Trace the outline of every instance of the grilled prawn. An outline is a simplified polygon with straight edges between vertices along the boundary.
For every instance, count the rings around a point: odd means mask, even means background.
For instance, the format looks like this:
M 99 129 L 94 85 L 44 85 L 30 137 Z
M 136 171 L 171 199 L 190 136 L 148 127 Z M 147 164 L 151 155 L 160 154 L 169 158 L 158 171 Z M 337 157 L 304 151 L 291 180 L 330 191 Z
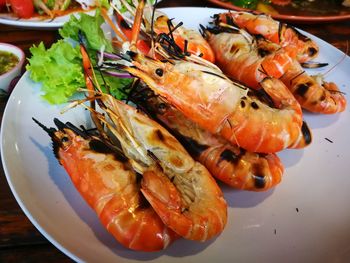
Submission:
M 102 93 L 96 81 L 93 86 L 94 75 L 90 60 L 83 45 L 81 45 L 85 76 L 89 93 L 88 99 L 74 102 L 72 106 L 80 104 L 87 100 L 94 100 L 93 94 L 98 95 L 95 99 L 101 108 L 110 119 L 97 112 L 92 108 L 88 108 L 92 113 L 93 119 L 106 125 L 119 141 L 125 155 L 133 160 L 132 164 L 135 170 L 142 174 L 142 192 L 165 224 L 182 237 L 193 240 L 204 241 L 222 232 L 227 222 L 227 205 L 220 189 L 206 168 L 192 159 L 180 143 L 165 129 L 157 123 L 127 104 L 117 100 L 110 95 Z
M 213 134 L 220 135 L 230 142 L 252 152 L 273 153 L 289 147 L 303 147 L 311 141 L 305 139 L 305 133 L 311 134 L 303 124 L 301 107 L 287 88 L 280 81 L 270 78 L 265 78 L 261 83 L 262 87 L 271 98 L 273 102 L 273 107 L 262 102 L 248 93 L 248 88 L 231 81 L 216 68 L 201 65 L 188 61 L 174 59 L 165 61 L 156 60 L 134 52 L 128 52 L 134 67 L 120 65 L 119 68 L 141 79 L 156 93 L 165 98 L 167 102 L 181 111 L 185 116 Z
M 171 19 L 162 12 L 149 5 L 144 5 L 144 0 L 140 0 L 137 4 L 137 8 L 123 0 L 120 0 L 119 5 L 126 7 L 129 12 L 133 17 L 133 19 L 128 18 L 127 16 L 121 13 L 118 8 L 114 8 L 117 13 L 117 20 L 120 27 L 129 40 L 131 40 L 133 36 L 136 36 L 136 30 L 140 29 L 149 36 L 149 40 L 154 39 L 165 44 L 169 42 L 175 42 L 178 47 L 183 51 L 199 56 L 211 62 L 215 60 L 214 54 L 211 48 L 205 39 L 201 35 L 200 33 L 195 30 L 184 27 L 182 23 L 174 25 Z M 151 44 L 147 47 L 144 43 L 146 42 L 142 40 L 142 48 L 141 46 L 141 42 L 139 42 L 140 49 L 145 55 L 149 51 Z M 137 12 L 143 13 L 143 17 L 139 17 Z M 143 24 L 138 25 L 142 18 Z M 131 26 L 137 23 L 137 26 Z
M 255 14 L 247 12 L 240 12 L 230 11 L 230 12 L 218 14 L 213 17 L 216 25 L 223 23 L 238 27 L 245 30 L 253 35 L 260 35 L 269 40 L 280 45 L 281 47 L 292 46 L 297 49 L 296 59 L 301 63 L 314 59 L 319 54 L 319 47 L 313 40 L 299 32 L 298 30 L 291 26 L 273 19 L 271 16 L 263 14 Z
M 294 49 L 288 47 L 280 48 L 268 53 L 266 49 L 259 49 L 258 40 L 243 30 L 238 30 L 230 28 L 220 27 L 211 28 L 203 29 L 203 34 L 211 46 L 217 58 L 216 63 L 226 75 L 247 85 L 252 88 L 260 88 L 260 83 L 264 78 L 269 77 L 280 78 L 292 66 Z
M 334 83 L 329 83 L 316 76 L 311 76 L 303 70 L 298 61 L 293 58 L 294 47 L 290 47 L 280 48 L 279 45 L 263 39 L 254 37 L 241 30 L 238 31 L 230 28 L 225 28 L 216 27 L 216 28 L 203 30 L 203 32 L 215 53 L 218 65 L 228 76 L 256 89 L 260 88 L 260 83 L 266 76 L 278 78 L 283 82 L 292 93 L 300 104 L 302 108 L 318 113 L 331 114 L 344 111 L 346 107 L 346 101 L 345 97 Z
M 214 177 L 234 188 L 243 190 L 256 191 L 265 191 L 277 185 L 281 180 L 284 168 L 280 160 L 276 154 L 261 154 L 249 152 L 236 146 L 230 144 L 226 141 L 209 133 L 187 118 L 179 111 L 173 107 L 167 104 L 158 96 L 154 96 L 153 92 L 147 88 L 137 88 L 130 97 L 130 99 L 154 118 L 170 130 L 192 156 L 206 167 Z
M 40 126 L 46 130 L 52 139 L 54 152 L 61 165 L 64 167 L 76 188 L 91 208 L 95 210 L 101 222 L 105 227 L 120 243 L 126 247 L 134 250 L 149 251 L 155 251 L 164 249 L 179 237 L 174 232 L 165 225 L 142 195 L 140 191 L 139 175 L 133 169 L 128 158 L 119 150 L 109 143 L 100 139 L 100 137 L 90 135 L 78 129 L 70 123 L 64 124 L 55 118 L 55 123 L 58 129 L 45 127 L 36 121 Z
M 303 108 L 309 111 L 317 113 L 330 114 L 341 112 L 345 110 L 347 105 L 347 101 L 345 95 L 339 89 L 337 85 L 333 82 L 326 82 L 321 75 L 310 76 L 308 73 L 306 73 L 297 61 L 294 61 L 292 67 L 280 78 L 294 95 Z
M 102 95 L 103 109 L 113 123 L 105 122 L 120 142 L 125 154 L 132 159 L 137 161 L 137 165 L 133 162 L 135 169 L 142 173 L 142 187 L 141 191 L 165 224 L 179 235 L 187 239 L 205 241 L 221 233 L 227 223 L 227 205 L 220 189 L 206 168 L 192 159 L 180 143 L 165 129 L 160 125 L 132 107 L 121 102 L 108 95 Z

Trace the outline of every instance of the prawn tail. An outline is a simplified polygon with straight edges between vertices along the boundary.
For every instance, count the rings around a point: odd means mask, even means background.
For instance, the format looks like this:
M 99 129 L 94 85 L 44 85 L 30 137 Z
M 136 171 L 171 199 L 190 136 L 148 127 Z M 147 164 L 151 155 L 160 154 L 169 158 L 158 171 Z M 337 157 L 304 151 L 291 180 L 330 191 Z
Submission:
M 303 121 L 303 123 L 301 127 L 299 135 L 298 134 L 297 138 L 294 143 L 293 143 L 287 148 L 292 148 L 297 149 L 304 148 L 312 143 L 312 134 L 311 129 L 310 129 L 305 121 Z

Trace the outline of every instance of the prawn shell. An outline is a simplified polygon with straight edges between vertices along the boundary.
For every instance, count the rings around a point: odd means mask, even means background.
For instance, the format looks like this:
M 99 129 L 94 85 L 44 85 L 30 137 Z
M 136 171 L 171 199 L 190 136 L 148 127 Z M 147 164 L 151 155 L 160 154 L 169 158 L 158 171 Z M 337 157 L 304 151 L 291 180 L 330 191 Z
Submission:
M 56 137 L 65 138 L 59 146 L 55 140 L 54 144 L 59 161 L 63 166 L 67 172 L 76 188 L 84 199 L 97 214 L 101 222 L 110 233 L 124 246 L 133 250 L 148 251 L 157 251 L 165 248 L 179 237 L 174 232 L 167 228 L 156 213 L 143 198 L 140 192 L 135 172 L 130 169 L 126 158 L 121 159 L 106 148 L 98 147 L 99 151 L 91 149 L 92 141 L 82 138 L 69 129 L 64 129 L 63 136 L 61 130 L 55 133 Z M 99 143 L 100 147 L 104 143 Z

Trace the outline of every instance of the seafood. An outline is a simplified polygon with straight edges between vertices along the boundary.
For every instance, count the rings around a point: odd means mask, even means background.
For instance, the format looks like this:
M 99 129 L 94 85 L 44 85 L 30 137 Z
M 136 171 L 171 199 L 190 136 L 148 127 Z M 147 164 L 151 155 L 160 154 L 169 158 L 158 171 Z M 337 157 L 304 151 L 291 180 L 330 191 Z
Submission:
M 287 88 L 279 80 L 271 78 L 265 78 L 261 83 L 263 89 L 271 98 L 273 102 L 273 107 L 250 95 L 248 88 L 231 81 L 216 68 L 197 64 L 193 62 L 178 59 L 162 61 L 150 58 L 138 53 L 129 51 L 128 54 L 135 68 L 119 64 L 119 68 L 141 79 L 157 94 L 165 98 L 167 102 L 181 111 L 185 116 L 213 134 L 221 136 L 230 142 L 252 152 L 273 153 L 294 145 L 293 147 L 302 147 L 300 139 L 305 138 L 304 132 L 311 133 L 306 129 L 301 129 L 303 124 L 301 107 Z
M 334 82 L 329 82 L 325 81 L 322 75 L 317 75 L 313 76 L 308 74 L 302 67 L 300 63 L 294 59 L 292 59 L 289 67 L 285 70 L 284 74 L 279 78 L 288 88 L 293 94 L 302 107 L 310 112 L 326 114 L 332 114 L 344 111 L 346 108 L 347 102 L 345 96 Z M 257 42 L 259 53 L 263 56 L 269 56 L 281 50 L 273 43 L 264 39 L 259 39 Z M 316 66 L 321 65 L 322 67 L 322 63 L 316 63 Z M 286 52 L 288 56 L 290 53 Z
M 222 232 L 227 222 L 227 205 L 220 189 L 206 168 L 198 162 L 194 161 L 180 143 L 165 129 L 160 125 L 132 107 L 107 95 L 102 95 L 102 101 L 106 108 L 104 109 L 114 124 L 111 130 L 119 140 L 126 156 L 130 157 L 138 163 L 135 167 L 142 174 L 141 191 L 165 224 L 179 235 L 187 239 L 201 241 L 205 241 Z
M 214 54 L 211 48 L 204 38 L 202 37 L 200 33 L 195 30 L 186 28 L 180 23 L 176 25 L 173 25 L 172 19 L 168 18 L 165 14 L 149 5 L 145 5 L 143 12 L 143 26 L 140 28 L 148 35 L 150 39 L 157 39 L 157 41 L 165 43 L 174 41 L 180 49 L 186 53 L 190 53 L 212 62 L 215 60 Z M 127 18 L 125 15 L 121 14 L 118 8 L 113 9 L 118 13 L 117 18 L 118 16 L 119 26 L 128 37 L 130 41 L 132 34 L 134 37 L 135 32 L 132 33 L 131 26 L 134 22 Z M 126 6 L 130 14 L 134 16 L 136 22 L 137 20 L 136 9 L 125 1 L 121 0 L 119 5 Z M 143 5 L 144 0 L 140 0 L 138 6 Z
M 98 96 L 96 99 L 100 107 L 110 119 L 110 121 L 92 108 L 88 108 L 97 119 L 106 126 L 116 137 L 120 143 L 124 153 L 127 157 L 133 160 L 132 164 L 135 170 L 142 175 L 142 192 L 165 224 L 182 237 L 193 240 L 204 241 L 220 233 L 225 227 L 227 220 L 227 205 L 220 189 L 206 168 L 199 163 L 193 160 L 180 143 L 165 129 L 157 123 L 130 106 L 101 91 L 97 84 L 95 90 L 91 82 L 87 82 L 89 94 L 88 99 L 72 102 L 71 108 L 91 99 L 92 92 Z M 84 64 L 85 77 L 90 80 L 94 80 L 94 72 L 84 46 L 81 46 Z
M 137 173 L 133 170 L 129 159 L 121 152 L 117 150 L 107 142 L 103 141 L 99 137 L 90 135 L 85 132 L 81 131 L 69 123 L 64 124 L 55 118 L 55 123 L 58 129 L 52 128 L 47 128 L 35 120 L 48 133 L 52 139 L 54 152 L 61 165 L 64 167 L 76 188 L 91 208 L 95 210 L 101 222 L 105 227 L 120 243 L 126 247 L 134 250 L 149 251 L 157 251 L 165 248 L 179 237 L 162 222 L 160 218 L 145 200 L 140 191 L 140 184 Z
M 284 82 L 294 95 L 303 108 L 309 111 L 317 113 L 332 114 L 342 112 L 346 109 L 347 103 L 345 95 L 340 91 L 337 85 L 333 82 L 326 82 L 321 75 L 311 76 L 306 73 L 302 68 L 299 63 L 295 61 L 292 67 L 280 78 Z
M 256 89 L 260 88 L 260 83 L 266 76 L 278 78 L 284 83 L 293 94 L 302 107 L 312 112 L 330 114 L 344 111 L 346 107 L 346 101 L 345 97 L 339 90 L 336 84 L 326 82 L 317 76 L 309 76 L 302 68 L 299 62 L 293 59 L 293 47 L 289 47 L 281 48 L 276 44 L 264 39 L 254 37 L 241 30 L 228 29 L 216 27 L 203 30 L 203 33 L 214 50 L 217 60 L 218 65 L 228 76 Z
M 159 96 L 155 96 L 149 88 L 138 88 L 131 94 L 130 99 L 159 122 L 169 129 L 195 159 L 206 167 L 214 177 L 234 188 L 243 190 L 256 191 L 265 191 L 277 185 L 281 180 L 284 168 L 276 154 L 261 154 L 249 152 L 236 146 L 230 144 L 223 139 L 214 136 L 201 128 L 196 124 L 184 117 L 182 113 L 164 102 Z
M 203 29 L 203 34 L 208 41 L 215 53 L 216 59 L 216 64 L 222 69 L 225 74 L 231 78 L 238 80 L 252 88 L 260 88 L 260 82 L 266 77 L 280 78 L 291 66 L 293 61 L 291 53 L 295 53 L 293 48 L 278 48 L 276 51 L 267 53 L 266 49 L 260 49 L 255 38 L 242 30 L 228 29 L 216 27 L 217 28 L 211 28 Z
M 273 19 L 268 15 L 261 14 L 257 15 L 247 12 L 240 12 L 230 11 L 230 12 L 218 14 L 214 16 L 214 21 L 216 25 L 220 25 L 222 23 L 241 28 L 253 35 L 260 35 L 269 40 L 283 47 L 290 46 L 294 46 L 298 52 L 297 53 L 296 58 L 301 64 L 316 58 L 319 52 L 319 47 L 313 40 L 299 32 L 298 30 L 291 26 Z

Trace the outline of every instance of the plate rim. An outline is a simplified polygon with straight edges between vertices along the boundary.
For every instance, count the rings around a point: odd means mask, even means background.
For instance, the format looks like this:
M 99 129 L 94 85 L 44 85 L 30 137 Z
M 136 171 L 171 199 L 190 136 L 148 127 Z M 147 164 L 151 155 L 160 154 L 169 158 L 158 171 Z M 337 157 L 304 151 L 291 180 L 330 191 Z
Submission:
M 7 159 L 5 153 L 7 150 L 4 151 L 4 135 L 5 133 L 3 128 L 8 115 L 16 100 L 17 93 L 19 93 L 21 89 L 16 89 L 17 85 L 26 78 L 30 79 L 29 75 L 30 73 L 29 71 L 25 71 L 16 85 L 9 97 L 4 110 L 2 119 L 1 123 L 0 136 L 0 151 L 1 161 L 4 173 L 9 187 L 16 201 L 25 215 L 40 233 L 52 244 L 59 250 L 66 255 L 72 259 L 77 262 L 83 261 L 76 255 L 72 253 L 61 244 L 49 233 L 42 227 L 38 221 L 31 213 L 20 197 L 16 190 L 12 179 L 5 161 Z
M 14 26 L 24 28 L 48 29 L 57 29 L 62 27 L 64 23 L 68 21 L 69 20 L 71 15 L 77 15 L 81 13 L 91 14 L 95 12 L 95 8 L 84 10 L 73 11 L 61 16 L 59 16 L 53 19 L 49 19 L 37 20 L 35 18 L 25 19 L 19 19 L 11 18 L 13 17 L 9 14 L 4 13 L 0 13 L 0 24 L 2 24 L 10 26 Z
M 83 260 L 77 256 L 77 255 L 71 252 L 59 243 L 44 229 L 40 225 L 37 220 L 33 217 L 19 197 L 16 191 L 13 191 L 13 186 L 8 174 L 8 170 L 5 163 L 4 152 L 4 142 L 3 144 L 4 138 L 4 131 L 3 127 L 6 117 L 11 106 L 9 106 L 11 100 L 15 100 L 15 96 L 20 90 L 15 88 L 9 98 L 4 111 L 1 125 L 0 136 L 0 152 L 2 160 L 3 169 L 10 188 L 16 200 L 25 214 L 42 235 L 46 237 L 54 246 L 65 254 L 72 259 L 79 262 Z M 204 9 L 202 8 L 214 10 L 216 9 L 219 10 L 225 10 L 221 8 L 201 7 L 170 7 L 168 8 L 160 8 L 160 10 L 169 9 Z M 338 49 L 325 41 L 314 35 L 311 36 L 315 37 L 319 41 L 323 42 L 328 45 L 332 47 L 339 52 L 343 52 Z M 28 77 L 29 73 L 27 70 L 23 75 L 18 83 L 21 83 L 21 80 Z

